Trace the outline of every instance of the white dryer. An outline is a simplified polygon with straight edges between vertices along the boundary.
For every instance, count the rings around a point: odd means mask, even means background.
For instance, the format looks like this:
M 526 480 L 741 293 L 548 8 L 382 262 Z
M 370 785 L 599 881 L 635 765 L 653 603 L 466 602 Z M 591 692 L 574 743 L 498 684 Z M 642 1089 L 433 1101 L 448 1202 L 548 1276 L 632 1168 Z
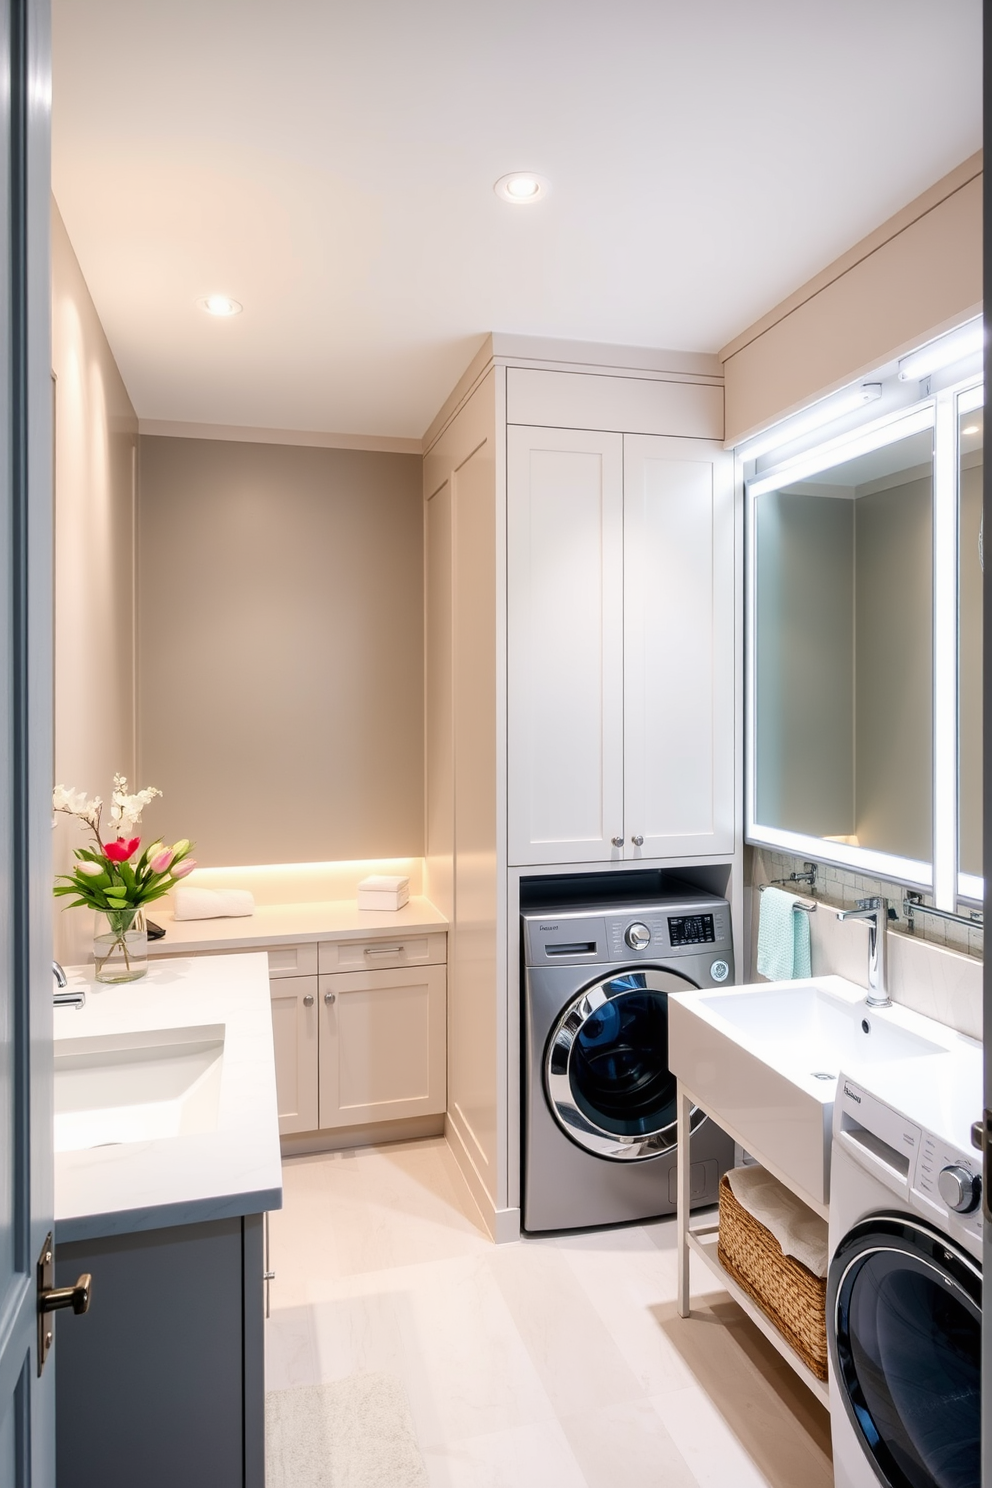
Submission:
M 980 1156 L 970 1146 L 970 1127 L 983 1108 L 980 1048 L 963 1039 L 961 1051 L 925 1061 L 903 1061 L 873 1077 L 875 1092 L 842 1073 L 834 1109 L 829 1231 L 830 1260 L 827 1296 L 831 1421 L 836 1488 L 976 1488 L 980 1481 L 980 1369 L 982 1301 L 982 1221 Z

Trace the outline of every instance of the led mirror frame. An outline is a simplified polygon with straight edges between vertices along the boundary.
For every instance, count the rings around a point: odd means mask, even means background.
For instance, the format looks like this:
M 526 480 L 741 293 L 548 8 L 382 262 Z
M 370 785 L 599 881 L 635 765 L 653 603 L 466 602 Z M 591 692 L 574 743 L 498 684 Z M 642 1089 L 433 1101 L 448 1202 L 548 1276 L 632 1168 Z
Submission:
M 960 415 L 985 405 L 983 383 L 972 379 L 943 390 L 910 410 L 900 410 L 814 447 L 744 481 L 746 503 L 745 710 L 745 839 L 751 843 L 932 891 L 936 906 L 953 910 L 959 898 L 982 902 L 985 881 L 959 872 L 958 853 L 958 483 Z M 929 863 L 767 826 L 756 821 L 755 698 L 756 503 L 759 496 L 930 428 L 934 431 L 933 472 L 934 553 L 933 752 L 933 863 Z

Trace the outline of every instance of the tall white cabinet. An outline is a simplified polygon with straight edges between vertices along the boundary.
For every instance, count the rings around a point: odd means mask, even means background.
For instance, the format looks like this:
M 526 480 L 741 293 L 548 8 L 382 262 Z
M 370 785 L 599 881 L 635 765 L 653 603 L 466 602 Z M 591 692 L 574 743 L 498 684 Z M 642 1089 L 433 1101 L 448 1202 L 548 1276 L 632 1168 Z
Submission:
M 734 851 L 734 506 L 732 457 L 711 441 L 510 425 L 507 430 L 508 854 L 510 865 L 644 861 L 684 854 Z
M 637 865 L 698 874 L 730 893 L 740 934 L 740 521 L 731 454 L 723 450 L 723 388 L 717 359 L 491 337 L 425 437 L 425 528 L 427 607 L 427 891 L 449 919 L 447 1130 L 452 1147 L 496 1238 L 517 1233 L 519 1194 L 519 884 L 522 876 L 586 870 L 621 872 Z

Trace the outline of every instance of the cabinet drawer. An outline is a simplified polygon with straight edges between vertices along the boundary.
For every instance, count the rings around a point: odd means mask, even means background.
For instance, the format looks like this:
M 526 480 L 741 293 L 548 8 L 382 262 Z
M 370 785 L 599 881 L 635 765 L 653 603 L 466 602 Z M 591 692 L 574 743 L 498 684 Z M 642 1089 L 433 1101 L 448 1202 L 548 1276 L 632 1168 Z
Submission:
M 271 978 L 291 977 L 317 974 L 318 966 L 317 945 L 313 942 L 297 945 L 268 947 L 269 974 Z
M 446 933 L 442 931 L 406 935 L 400 934 L 355 940 L 323 942 L 319 945 L 319 973 L 371 971 L 429 964 L 444 964 L 446 957 Z

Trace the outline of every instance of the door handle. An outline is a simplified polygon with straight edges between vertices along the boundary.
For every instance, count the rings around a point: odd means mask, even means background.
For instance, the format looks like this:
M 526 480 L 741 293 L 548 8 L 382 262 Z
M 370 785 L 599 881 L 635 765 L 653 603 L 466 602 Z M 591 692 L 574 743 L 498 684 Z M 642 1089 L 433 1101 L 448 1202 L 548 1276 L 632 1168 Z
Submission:
M 325 1005 L 329 1006 L 333 1005 L 336 999 L 336 993 L 328 991 L 324 995 L 324 999 Z
M 48 1315 L 56 1310 L 71 1309 L 75 1315 L 85 1314 L 89 1310 L 92 1292 L 92 1276 L 88 1273 L 81 1274 L 74 1286 L 58 1288 L 54 1286 L 54 1259 L 53 1234 L 49 1232 L 42 1247 L 36 1266 L 37 1312 L 37 1369 L 40 1377 L 52 1345 L 54 1330 L 47 1322 Z
M 631 838 L 631 843 L 636 847 L 643 847 L 644 839 L 643 835 L 633 835 Z
M 612 845 L 617 848 L 622 848 L 625 839 L 621 836 L 612 836 L 611 841 Z
M 314 996 L 311 994 L 306 994 L 303 999 L 303 1005 L 308 1008 L 314 1006 Z

